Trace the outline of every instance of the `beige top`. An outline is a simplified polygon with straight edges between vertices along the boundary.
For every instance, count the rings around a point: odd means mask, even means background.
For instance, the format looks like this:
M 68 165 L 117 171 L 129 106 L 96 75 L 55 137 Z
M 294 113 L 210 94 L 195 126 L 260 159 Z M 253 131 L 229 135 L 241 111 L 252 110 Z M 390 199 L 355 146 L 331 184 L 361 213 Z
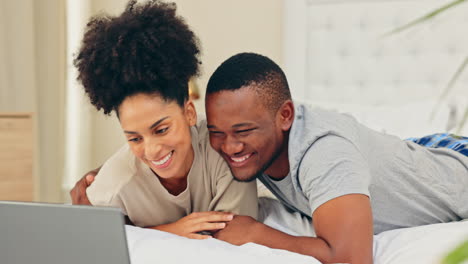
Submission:
M 228 166 L 222 157 L 210 146 L 206 121 L 202 120 L 197 126 L 191 128 L 192 144 L 194 151 L 194 160 L 188 176 L 187 187 L 183 192 L 176 196 L 169 193 L 162 185 L 157 177 L 147 165 L 134 156 L 127 144 L 105 162 L 92 185 L 87 190 L 88 198 L 93 205 L 100 206 L 109 206 L 121 208 L 134 224 L 141 227 L 155 226 L 174 222 L 193 212 L 208 211 L 227 211 L 256 218 L 258 209 L 257 200 L 257 192 L 255 182 L 246 183 L 234 181 Z

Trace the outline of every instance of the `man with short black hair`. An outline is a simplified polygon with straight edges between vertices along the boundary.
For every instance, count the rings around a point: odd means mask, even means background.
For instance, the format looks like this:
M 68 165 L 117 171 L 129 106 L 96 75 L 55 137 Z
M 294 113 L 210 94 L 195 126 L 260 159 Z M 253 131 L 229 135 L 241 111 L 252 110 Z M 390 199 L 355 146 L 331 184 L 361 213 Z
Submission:
M 468 158 L 459 152 L 446 148 L 427 148 L 410 141 L 404 141 L 396 137 L 376 132 L 360 124 L 351 116 L 312 108 L 308 104 L 292 103 L 285 75 L 275 63 L 265 56 L 251 53 L 240 53 L 222 63 L 209 79 L 206 95 L 206 113 L 211 145 L 228 163 L 236 179 L 242 181 L 260 180 L 289 208 L 311 218 L 317 237 L 295 237 L 276 230 L 245 216 L 236 216 L 225 229 L 218 232 L 215 237 L 237 245 L 252 242 L 313 256 L 323 262 L 372 263 L 373 234 L 392 229 L 468 219 Z M 468 138 L 464 138 L 460 144 L 468 145 Z

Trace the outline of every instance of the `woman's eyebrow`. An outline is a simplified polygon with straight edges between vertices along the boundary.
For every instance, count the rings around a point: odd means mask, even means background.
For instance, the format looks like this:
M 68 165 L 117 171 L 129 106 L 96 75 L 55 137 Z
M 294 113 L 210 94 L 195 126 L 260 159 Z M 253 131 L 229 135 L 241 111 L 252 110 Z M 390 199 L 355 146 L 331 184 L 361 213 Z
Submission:
M 167 117 L 164 117 L 153 123 L 149 128 L 150 129 L 152 129 L 158 125 L 163 121 L 167 119 L 168 117 L 169 119 L 169 116 L 165 116 Z M 139 134 L 136 132 L 132 131 L 128 131 L 124 130 L 124 133 L 129 134 Z
M 149 128 L 150 129 L 152 129 L 158 125 L 163 121 L 168 118 L 169 118 L 169 116 L 165 116 L 167 117 L 164 117 L 152 124 Z

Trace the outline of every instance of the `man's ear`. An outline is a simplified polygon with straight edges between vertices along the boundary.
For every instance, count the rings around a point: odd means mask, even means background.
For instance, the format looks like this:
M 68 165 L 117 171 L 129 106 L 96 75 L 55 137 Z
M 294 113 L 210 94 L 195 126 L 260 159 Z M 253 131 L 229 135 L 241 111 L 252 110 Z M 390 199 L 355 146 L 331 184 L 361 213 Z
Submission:
M 192 126 L 196 125 L 197 121 L 197 115 L 195 107 L 192 100 L 187 100 L 187 101 L 184 106 L 184 111 L 187 121 L 188 122 L 190 126 Z
M 278 123 L 283 131 L 289 131 L 293 123 L 295 114 L 294 109 L 294 105 L 292 101 L 290 100 L 286 100 L 280 107 L 277 112 Z

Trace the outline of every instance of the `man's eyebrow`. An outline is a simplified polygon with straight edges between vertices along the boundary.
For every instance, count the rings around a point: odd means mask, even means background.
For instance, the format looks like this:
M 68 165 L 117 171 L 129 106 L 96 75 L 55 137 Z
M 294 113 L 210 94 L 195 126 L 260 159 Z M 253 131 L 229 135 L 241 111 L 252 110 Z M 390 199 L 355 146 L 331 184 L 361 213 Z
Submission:
M 167 119 L 168 117 L 169 119 L 169 116 L 165 116 L 167 117 L 164 117 L 153 123 L 149 128 L 150 129 L 152 129 L 158 125 L 163 121 Z M 124 130 L 124 133 L 129 134 L 139 134 L 136 132 L 132 131 L 128 131 Z
M 245 126 L 254 125 L 251 123 L 238 123 L 240 124 L 236 124 L 232 126 L 232 128 L 236 128 Z M 213 125 L 207 125 L 207 128 L 210 129 L 214 129 L 217 127 Z
M 231 127 L 236 128 L 240 127 L 254 125 L 251 123 L 238 123 L 240 124 L 236 124 Z

